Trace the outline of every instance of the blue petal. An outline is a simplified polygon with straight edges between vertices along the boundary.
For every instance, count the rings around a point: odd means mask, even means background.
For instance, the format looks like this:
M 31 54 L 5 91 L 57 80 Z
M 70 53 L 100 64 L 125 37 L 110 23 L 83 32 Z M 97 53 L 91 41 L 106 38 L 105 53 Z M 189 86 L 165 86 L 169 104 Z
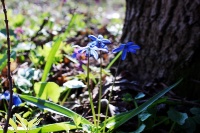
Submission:
M 116 53 L 123 50 L 125 45 L 123 44 L 121 45 L 117 48 L 113 50 L 112 49 L 112 53 Z
M 82 51 L 84 50 L 78 50 L 78 53 L 84 53 Z
M 94 41 L 87 44 L 87 46 L 91 48 L 92 48 L 96 46 L 96 41 Z
M 129 49 L 129 53 L 130 52 L 135 54 L 136 52 L 136 50 L 134 49 Z
M 132 45 L 127 48 L 129 49 L 139 49 L 141 48 L 137 45 Z
M 86 56 L 91 56 L 91 53 L 89 49 L 86 49 L 85 52 L 86 52 Z
M 128 42 L 126 45 L 128 46 L 133 45 L 135 44 L 132 42 Z
M 141 48 L 137 45 L 133 45 L 128 47 L 128 52 L 136 53 L 136 50 Z
M 98 39 L 103 39 L 103 36 L 102 35 L 98 35 Z
M 108 48 L 105 44 L 102 48 L 105 49 L 102 51 L 106 50 L 106 52 L 108 52 Z
M 93 35 L 88 35 L 89 38 L 93 41 L 98 40 L 96 39 L 98 38 Z
M 94 57 L 97 61 L 98 57 L 98 53 L 94 50 L 92 50 L 90 51 L 92 56 L 94 56 Z
M 73 53 L 71 56 L 72 58 L 76 58 L 77 53 Z
M 127 54 L 127 50 L 125 48 L 122 53 L 121 59 L 124 60 L 125 60 Z
M 0 99 L 4 99 L 9 100 L 10 98 L 10 92 L 9 91 L 5 91 L 0 97 Z
M 107 44 L 111 44 L 111 41 L 107 39 L 102 39 L 102 43 Z
M 85 46 L 87 47 L 80 47 L 78 51 L 78 53 L 82 53 L 86 51 L 89 47 L 90 46 Z
M 18 95 L 17 94 L 13 94 L 13 104 L 16 106 L 20 105 L 22 102 Z

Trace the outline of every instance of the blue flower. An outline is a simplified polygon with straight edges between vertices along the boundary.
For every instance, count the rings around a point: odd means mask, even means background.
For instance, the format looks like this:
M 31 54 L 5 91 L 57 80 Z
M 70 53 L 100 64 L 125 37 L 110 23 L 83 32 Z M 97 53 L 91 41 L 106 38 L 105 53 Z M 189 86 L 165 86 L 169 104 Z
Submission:
M 124 60 L 125 60 L 127 53 L 128 52 L 134 53 L 135 55 L 136 51 L 136 50 L 140 49 L 140 47 L 134 43 L 133 42 L 129 42 L 125 44 L 122 44 L 117 48 L 112 51 L 114 53 L 116 53 L 122 51 L 122 54 L 121 59 Z
M 94 46 L 98 47 L 99 48 L 107 49 L 109 48 L 105 45 L 110 44 L 111 44 L 111 41 L 107 39 L 104 39 L 102 35 L 98 35 L 98 37 L 95 37 L 94 35 L 90 35 L 88 36 L 92 41 L 91 45 Z
M 13 94 L 13 105 L 18 106 L 22 103 L 22 102 L 18 95 L 17 94 Z M 9 101 L 10 99 L 10 92 L 8 91 L 6 91 L 2 94 L 0 94 L 0 100 L 5 99 Z
M 90 56 L 88 57 L 93 57 L 97 60 L 98 59 L 98 55 L 97 50 L 102 50 L 100 51 L 108 52 L 108 50 L 103 48 L 99 48 L 92 44 L 94 43 L 93 42 L 89 43 L 86 47 L 81 47 L 77 45 L 73 46 L 75 47 L 79 47 L 78 53 L 84 53 L 85 52 L 87 57 Z

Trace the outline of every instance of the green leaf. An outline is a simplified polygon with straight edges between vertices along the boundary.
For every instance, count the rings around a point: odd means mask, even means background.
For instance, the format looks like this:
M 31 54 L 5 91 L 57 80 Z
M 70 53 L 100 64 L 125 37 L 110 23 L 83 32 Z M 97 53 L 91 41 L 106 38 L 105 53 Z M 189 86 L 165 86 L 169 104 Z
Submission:
M 40 81 L 45 82 L 51 67 L 55 56 L 57 51 L 58 50 L 60 45 L 62 41 L 61 42 L 61 38 L 58 38 L 53 45 L 53 46 L 48 56 L 46 64 L 44 70 L 42 77 L 42 80 Z
M 17 75 L 13 76 L 14 82 L 17 87 L 18 88 L 25 93 L 29 93 L 30 91 L 30 87 L 32 87 L 32 84 L 30 80 L 32 80 L 34 76 L 35 69 L 33 68 L 24 68 L 26 69 L 22 68 L 19 68 L 18 71 Z
M 13 50 L 18 51 L 22 51 L 34 49 L 36 48 L 36 45 L 31 43 L 18 43 L 18 45 L 14 48 L 13 49 Z
M 74 120 L 75 125 L 78 127 L 81 122 L 81 117 L 77 116 L 78 117 L 75 116 L 73 120 Z
M 152 115 L 145 111 L 138 115 L 138 116 L 142 122 L 143 121 L 144 121 Z
M 21 91 L 25 93 L 29 93 L 30 92 L 30 88 L 32 85 L 32 83 L 28 80 L 26 78 L 14 76 L 14 78 L 13 76 L 14 82 L 17 88 L 21 90 Z
M 15 122 L 10 118 L 9 123 L 14 129 L 16 131 L 17 130 L 17 126 Z
M 122 100 L 126 102 L 130 102 L 134 100 L 132 97 L 133 96 L 129 93 L 125 93 L 127 94 L 124 94 Z
M 146 126 L 147 125 L 144 124 L 140 125 L 140 127 L 135 131 L 131 133 L 139 133 L 143 132 Z
M 194 120 L 190 117 L 187 119 L 186 120 L 182 127 L 183 127 L 185 133 L 195 133 L 196 128 L 196 124 Z
M 96 76 L 94 74 L 90 73 L 89 74 L 89 78 L 92 79 L 95 84 L 97 83 L 96 78 Z
M 38 125 L 43 119 L 44 118 L 39 118 L 41 119 L 37 119 L 37 121 L 33 123 L 32 127 L 34 127 Z
M 200 115 L 197 115 L 192 117 L 197 124 L 200 124 Z
M 34 84 L 34 90 L 36 94 L 36 97 L 38 97 L 45 100 L 49 98 L 54 102 L 57 103 L 60 96 L 61 91 L 62 91 L 61 89 L 56 83 L 52 82 L 38 82 Z
M 36 118 L 32 119 L 32 120 L 28 122 L 28 127 L 29 129 L 33 127 L 33 125 L 37 120 L 37 118 Z
M 21 125 L 24 129 L 27 129 L 28 121 L 20 116 L 19 114 L 15 113 L 15 115 L 18 119 L 19 121 L 16 122 Z
M 6 67 L 7 63 L 7 52 L 6 52 L 2 54 L 0 54 L 0 71 L 1 73 L 2 69 Z M 15 61 L 16 57 L 16 52 L 12 51 L 11 54 L 11 59 L 12 57 Z
M 179 84 L 183 79 L 180 79 L 180 80 L 171 86 L 163 90 L 151 98 L 146 102 L 141 105 L 137 108 L 128 112 L 122 113 L 118 115 L 111 117 L 102 123 L 101 125 L 104 126 L 104 124 L 105 124 L 107 128 L 109 124 L 109 129 L 110 131 L 117 128 L 129 120 L 143 111 L 147 109 L 147 107 L 148 107 L 161 97 L 166 93 Z
M 71 89 L 78 88 L 83 88 L 87 86 L 82 82 L 77 80 L 71 80 L 66 82 L 63 84 L 63 86 Z
M 92 129 L 91 125 L 85 124 L 83 124 L 82 127 L 83 131 L 88 132 L 86 133 L 91 133 Z
M 70 130 L 78 128 L 73 124 L 75 123 L 65 122 L 61 122 L 63 123 L 58 123 L 46 125 L 42 127 L 41 128 L 41 133 L 46 132 L 56 132 L 65 130 L 67 132 Z
M 182 125 L 186 122 L 185 121 L 188 117 L 189 116 L 185 113 L 182 113 L 177 111 L 173 109 L 168 109 L 170 110 L 166 113 L 168 113 L 168 117 L 175 122 L 176 122 L 180 125 Z
M 20 98 L 26 101 L 36 105 L 38 107 L 49 111 L 52 112 L 63 115 L 72 119 L 77 119 L 75 118 L 80 117 L 81 119 L 81 123 L 84 124 L 94 125 L 92 124 L 87 120 L 80 115 L 76 113 L 69 109 L 54 103 L 44 100 L 30 96 L 26 95 L 20 95 Z
M 15 27 L 18 27 L 22 26 L 25 20 L 25 19 L 24 15 L 20 14 L 16 14 L 18 15 L 13 15 L 12 22 Z
M 43 126 L 31 129 L 28 130 L 28 133 L 42 133 L 53 132 L 64 131 L 68 132 L 67 131 L 79 128 L 81 127 L 76 127 L 74 123 L 68 122 L 60 122 L 62 123 L 57 123 L 53 124 L 43 125 Z M 27 130 L 22 128 L 23 127 L 17 127 L 17 133 L 27 133 Z M 8 133 L 16 133 L 16 131 L 15 131 L 9 127 L 8 129 Z M 3 132 L 3 129 L 0 128 L 0 132 Z
M 143 98 L 145 95 L 145 94 L 141 92 L 139 93 L 135 96 L 136 101 L 138 99 L 139 99 Z
M 190 112 L 195 115 L 200 115 L 200 108 L 198 108 L 194 107 L 190 109 Z
M 16 37 L 16 33 L 15 35 L 14 30 L 10 29 L 9 30 L 10 36 L 12 36 Z M 6 36 L 7 36 L 6 29 L 1 29 L 0 32 L 4 34 Z

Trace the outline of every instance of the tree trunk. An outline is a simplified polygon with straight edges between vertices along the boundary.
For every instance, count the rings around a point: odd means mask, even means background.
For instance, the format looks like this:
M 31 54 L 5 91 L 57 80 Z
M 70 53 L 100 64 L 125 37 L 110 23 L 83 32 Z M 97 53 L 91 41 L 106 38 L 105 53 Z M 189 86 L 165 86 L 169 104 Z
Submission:
M 126 15 L 124 23 L 123 34 L 121 40 L 122 42 L 133 41 L 142 47 L 141 48 L 136 55 L 132 55 L 132 60 L 127 64 L 126 68 L 134 73 L 139 80 L 144 84 L 158 80 L 167 83 L 168 85 L 176 81 L 181 77 L 186 77 L 184 83 L 185 89 L 187 86 L 187 96 L 193 96 L 197 92 L 200 97 L 200 32 L 200 0 L 133 0 L 126 0 Z M 188 89 L 190 89 L 194 92 L 188 94 Z

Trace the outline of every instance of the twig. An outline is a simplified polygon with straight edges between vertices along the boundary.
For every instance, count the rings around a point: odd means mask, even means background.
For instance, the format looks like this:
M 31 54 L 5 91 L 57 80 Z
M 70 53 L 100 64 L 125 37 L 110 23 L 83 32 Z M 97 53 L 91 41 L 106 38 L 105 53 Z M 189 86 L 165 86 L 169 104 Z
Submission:
M 9 122 L 10 116 L 11 118 L 12 105 L 13 99 L 12 101 L 13 97 L 13 92 L 12 87 L 13 89 L 12 80 L 10 69 L 10 62 L 11 64 L 10 59 L 10 44 L 9 29 L 7 15 L 7 11 L 5 5 L 4 0 L 1 0 L 3 6 L 3 10 L 5 17 L 6 30 L 7 38 L 7 43 L 8 47 L 7 52 L 7 66 L 8 68 L 7 75 L 9 83 L 9 87 L 10 97 L 9 103 L 7 116 L 6 123 L 4 129 L 4 133 L 7 133 Z
M 31 38 L 31 41 L 34 41 L 35 38 L 39 36 L 40 32 L 48 22 L 49 20 L 49 18 L 45 18 L 40 26 L 39 30 L 37 31 L 35 35 Z

